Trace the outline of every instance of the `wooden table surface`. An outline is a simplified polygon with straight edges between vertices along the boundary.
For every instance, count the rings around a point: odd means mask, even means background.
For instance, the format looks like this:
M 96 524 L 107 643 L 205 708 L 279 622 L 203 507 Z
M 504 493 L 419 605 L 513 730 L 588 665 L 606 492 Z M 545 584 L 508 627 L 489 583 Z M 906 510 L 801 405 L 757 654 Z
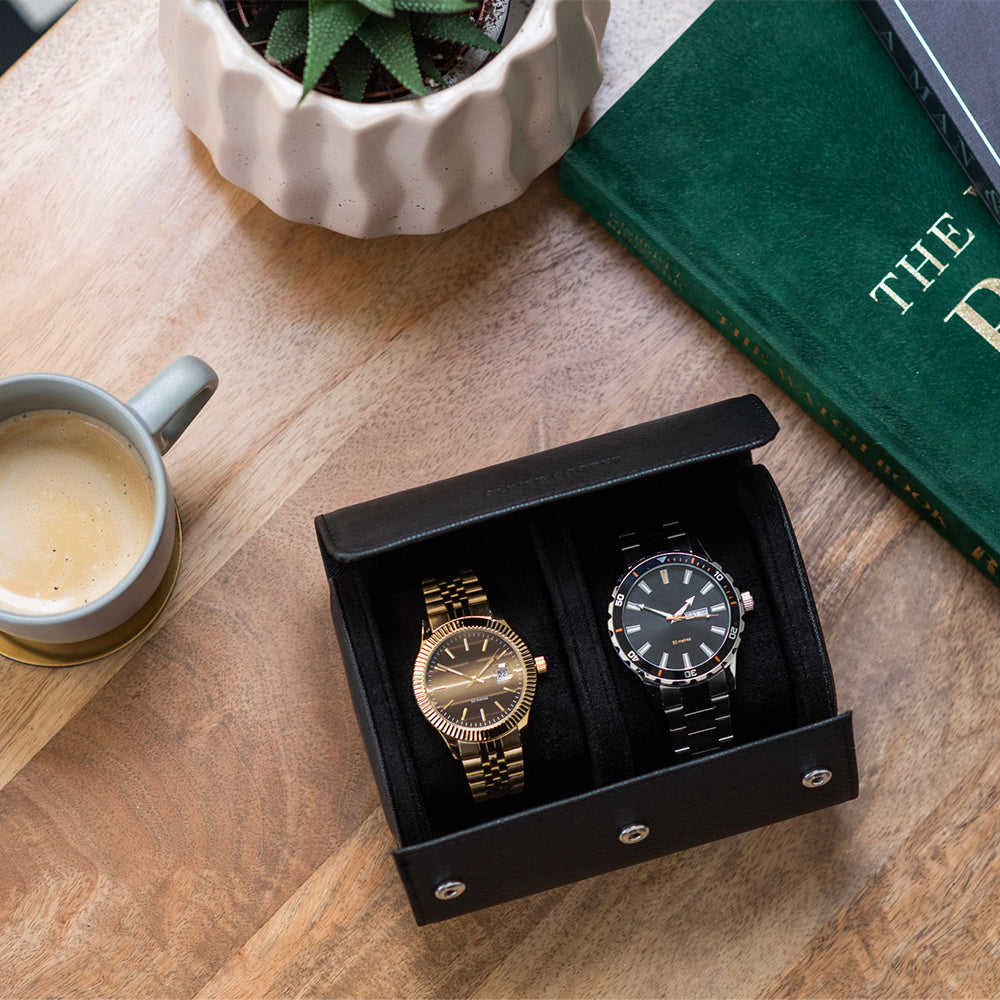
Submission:
M 184 561 L 174 597 L 152 630 L 125 651 L 89 665 L 56 671 L 0 661 L 0 997 L 275 997 L 996 996 L 1000 991 L 1000 748 L 1000 671 L 995 669 L 1000 593 L 562 193 L 551 169 L 517 202 L 442 236 L 362 242 L 284 221 L 218 176 L 206 152 L 174 116 L 157 47 L 155 0 L 82 0 L 0 83 L 0 375 L 47 369 L 78 375 L 125 397 L 178 354 L 199 354 L 220 372 L 220 391 L 167 458 L 185 529 Z M 416 928 L 389 854 L 393 847 L 347 693 L 312 522 L 317 513 L 747 391 L 761 395 L 783 426 L 777 440 L 758 454 L 781 486 L 798 533 L 830 649 L 841 707 L 854 709 L 862 787 L 855 802 L 441 924 Z M 606 80 L 588 119 L 603 112 L 696 16 L 705 1 L 616 0 L 605 42 Z

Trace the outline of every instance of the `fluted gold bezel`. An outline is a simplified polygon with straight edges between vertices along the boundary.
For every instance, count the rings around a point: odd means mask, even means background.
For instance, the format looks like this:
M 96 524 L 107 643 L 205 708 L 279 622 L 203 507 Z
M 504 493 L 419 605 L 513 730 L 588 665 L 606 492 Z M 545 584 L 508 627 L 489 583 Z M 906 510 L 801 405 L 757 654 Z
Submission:
M 466 616 L 450 620 L 436 629 L 421 643 L 414 666 L 412 681 L 415 699 L 424 717 L 447 738 L 470 743 L 480 743 L 498 739 L 521 726 L 527 717 L 537 686 L 537 668 L 534 658 L 523 640 L 502 620 L 485 617 Z M 426 689 L 426 675 L 430 658 L 441 643 L 456 633 L 473 628 L 493 632 L 511 645 L 521 659 L 524 668 L 525 682 L 518 700 L 506 717 L 491 726 L 481 727 L 464 726 L 447 719 L 435 706 Z

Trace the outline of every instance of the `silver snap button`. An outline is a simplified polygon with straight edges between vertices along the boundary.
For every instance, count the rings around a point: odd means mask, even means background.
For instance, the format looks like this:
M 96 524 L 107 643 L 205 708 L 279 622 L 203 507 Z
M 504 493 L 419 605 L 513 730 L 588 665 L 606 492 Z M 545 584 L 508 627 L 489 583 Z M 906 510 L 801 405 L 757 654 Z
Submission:
M 446 901 L 454 899 L 461 895 L 466 889 L 466 885 L 460 881 L 447 881 L 438 885 L 434 894 L 437 899 Z
M 802 784 L 807 788 L 816 788 L 824 786 L 831 780 L 833 776 L 830 770 L 822 768 L 819 768 L 808 771 L 802 778 Z
M 641 824 L 634 824 L 625 827 L 620 831 L 619 836 L 620 842 L 626 845 L 630 845 L 639 843 L 647 837 L 650 831 L 648 826 Z

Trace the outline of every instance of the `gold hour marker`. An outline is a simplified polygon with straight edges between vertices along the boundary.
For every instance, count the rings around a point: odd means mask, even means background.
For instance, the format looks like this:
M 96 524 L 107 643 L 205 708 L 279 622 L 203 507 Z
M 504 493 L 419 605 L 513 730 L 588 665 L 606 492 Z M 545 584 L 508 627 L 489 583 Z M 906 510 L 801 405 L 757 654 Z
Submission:
M 481 651 L 485 652 L 487 648 L 489 640 L 488 638 L 484 639 Z
M 450 658 L 454 660 L 455 656 L 453 652 L 448 648 L 444 646 L 444 651 Z
M 485 712 L 485 708 L 481 708 L 480 711 L 482 721 L 485 722 L 486 720 Z
M 468 711 L 468 707 L 464 707 L 461 716 L 461 721 L 465 721 L 467 717 Z
M 504 711 L 504 706 L 498 701 L 493 701 L 496 706 L 501 712 Z

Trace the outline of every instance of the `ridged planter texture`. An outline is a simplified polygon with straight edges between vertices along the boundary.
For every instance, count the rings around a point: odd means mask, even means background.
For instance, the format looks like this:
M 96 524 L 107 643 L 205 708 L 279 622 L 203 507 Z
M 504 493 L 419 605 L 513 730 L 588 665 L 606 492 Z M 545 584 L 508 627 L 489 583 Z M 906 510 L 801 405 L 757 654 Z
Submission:
M 459 84 L 418 99 L 364 105 L 313 92 L 300 102 L 301 85 L 268 63 L 244 41 L 217 0 L 160 0 L 159 44 L 169 72 L 172 101 L 181 119 L 207 147 L 219 172 L 287 219 L 314 224 L 356 237 L 439 233 L 513 200 L 570 146 L 582 114 L 602 81 L 600 47 L 611 0 L 535 0 L 521 26 L 492 60 Z

